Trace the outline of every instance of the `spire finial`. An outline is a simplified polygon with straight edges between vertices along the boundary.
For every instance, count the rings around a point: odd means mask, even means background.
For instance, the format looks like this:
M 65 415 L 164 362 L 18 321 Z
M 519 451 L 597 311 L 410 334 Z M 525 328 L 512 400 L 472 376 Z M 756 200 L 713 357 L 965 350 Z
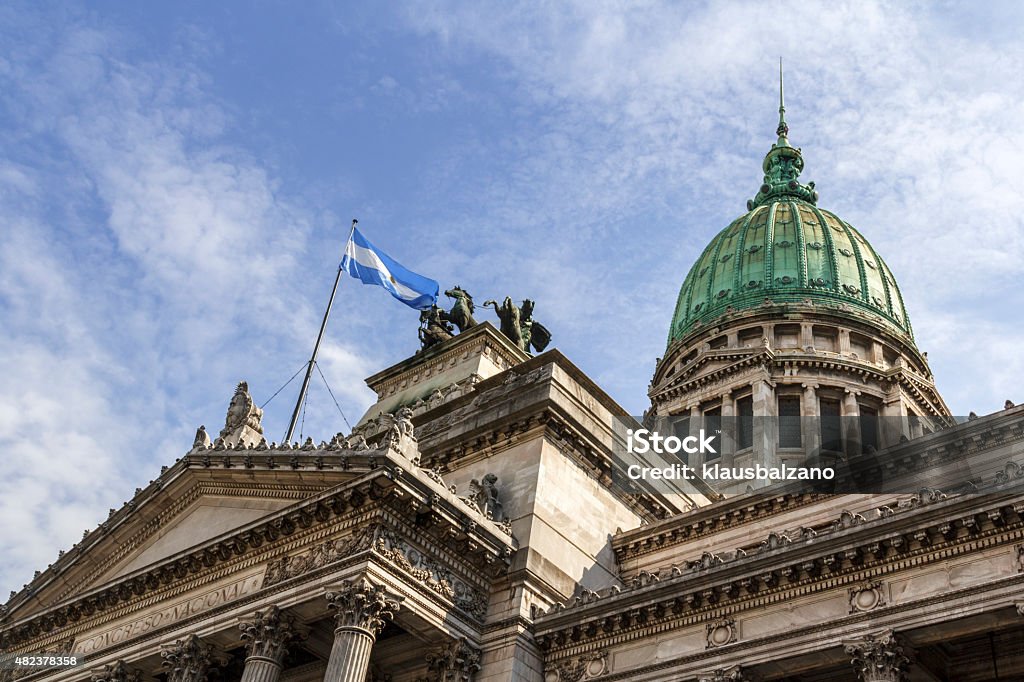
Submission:
M 764 180 L 756 196 L 747 203 L 748 210 L 782 199 L 803 201 L 813 205 L 817 202 L 818 194 L 814 187 L 814 182 L 810 182 L 805 185 L 799 182 L 799 176 L 804 167 L 801 150 L 791 145 L 787 138 L 789 130 L 785 118 L 783 62 L 780 56 L 779 65 L 779 122 L 777 130 L 778 139 L 766 155 L 762 165 Z
M 789 129 L 785 119 L 783 67 L 782 57 L 780 55 L 779 72 L 780 104 L 779 107 L 779 122 L 776 133 L 779 138 L 777 144 L 781 146 L 789 146 L 787 138 Z

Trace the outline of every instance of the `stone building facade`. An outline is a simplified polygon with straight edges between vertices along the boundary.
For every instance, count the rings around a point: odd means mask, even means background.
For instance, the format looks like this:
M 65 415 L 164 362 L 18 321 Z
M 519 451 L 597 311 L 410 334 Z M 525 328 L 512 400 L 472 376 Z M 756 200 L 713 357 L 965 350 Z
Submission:
M 885 428 L 840 427 L 837 459 L 871 451 L 881 467 L 897 473 L 908 462 L 972 462 L 955 487 L 857 494 L 774 487 L 724 491 L 700 480 L 667 487 L 624 482 L 616 451 L 624 410 L 557 349 L 532 357 L 485 322 L 368 378 L 379 399 L 352 433 L 316 443 L 268 444 L 247 386 L 240 383 L 216 440 L 200 428 L 193 447 L 9 600 L 0 613 L 0 646 L 6 654 L 76 655 L 85 662 L 72 668 L 0 670 L 4 680 L 327 682 L 505 682 L 797 680 L 1024 680 L 1024 407 L 956 424 L 936 388 L 892 273 L 859 232 L 818 205 L 816 189 L 797 180 L 804 163 L 780 114 L 779 138 L 764 161 L 765 182 L 745 214 L 714 239 L 683 283 L 668 346 L 650 385 L 651 416 L 681 417 L 689 430 L 711 418 L 751 417 L 751 428 L 723 444 L 723 460 L 784 462 L 827 450 L 823 422 L 781 422 L 782 417 L 884 417 Z

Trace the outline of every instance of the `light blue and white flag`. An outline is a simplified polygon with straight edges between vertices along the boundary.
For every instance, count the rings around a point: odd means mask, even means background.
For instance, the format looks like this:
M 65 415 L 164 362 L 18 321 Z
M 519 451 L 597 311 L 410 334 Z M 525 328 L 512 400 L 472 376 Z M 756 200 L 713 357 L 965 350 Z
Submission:
M 439 293 L 439 282 L 410 271 L 373 245 L 354 227 L 339 268 L 365 284 L 378 285 L 389 291 L 393 297 L 413 308 L 425 310 L 436 304 Z

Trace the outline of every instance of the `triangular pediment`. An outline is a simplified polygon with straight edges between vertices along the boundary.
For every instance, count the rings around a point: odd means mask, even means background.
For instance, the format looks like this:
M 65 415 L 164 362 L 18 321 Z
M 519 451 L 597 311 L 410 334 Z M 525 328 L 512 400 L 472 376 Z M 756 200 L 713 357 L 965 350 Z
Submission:
M 198 469 L 183 467 L 169 478 L 141 492 L 57 561 L 33 580 L 27 589 L 12 599 L 7 616 L 13 619 L 23 618 L 101 587 L 106 584 L 209 543 L 213 539 L 278 512 L 350 479 L 354 475 L 341 471 L 320 471 L 221 469 Z

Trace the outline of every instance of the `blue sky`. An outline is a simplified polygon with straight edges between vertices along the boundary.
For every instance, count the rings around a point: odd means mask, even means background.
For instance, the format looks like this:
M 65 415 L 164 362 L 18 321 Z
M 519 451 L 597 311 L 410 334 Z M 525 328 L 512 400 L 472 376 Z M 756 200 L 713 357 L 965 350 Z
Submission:
M 1024 178 L 1024 13 L 1014 4 L 805 2 L 797 13 L 775 3 L 487 3 L 6 3 L 0 12 L 0 445 L 6 463 L 0 486 L 0 518 L 10 530 L 0 537 L 0 590 L 16 589 L 187 449 L 199 423 L 219 430 L 235 383 L 244 378 L 262 404 L 307 358 L 352 216 L 368 237 L 410 268 L 485 297 L 533 298 L 558 347 L 628 409 L 640 413 L 682 279 L 707 240 L 743 211 L 760 183 L 760 161 L 774 139 L 777 56 L 787 61 L 787 119 L 825 206 L 855 225 L 884 256 L 901 283 L 917 338 L 954 413 L 992 412 L 1008 397 L 1020 403 Z M 417 315 L 379 290 L 343 281 L 320 364 L 352 422 L 373 400 L 362 379 L 416 350 Z M 314 382 L 304 430 L 320 441 L 344 426 L 322 384 Z M 264 422 L 271 441 L 282 438 L 296 384 L 268 405 Z

